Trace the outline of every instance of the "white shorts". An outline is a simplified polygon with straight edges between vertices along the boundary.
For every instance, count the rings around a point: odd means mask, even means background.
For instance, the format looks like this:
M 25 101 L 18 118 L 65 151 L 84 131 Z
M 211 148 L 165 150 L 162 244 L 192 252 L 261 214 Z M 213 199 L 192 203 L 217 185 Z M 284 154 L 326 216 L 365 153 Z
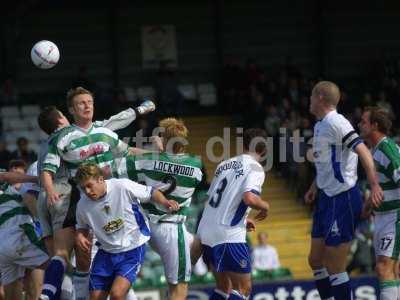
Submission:
M 189 282 L 191 273 L 190 246 L 193 240 L 193 236 L 186 229 L 185 224 L 181 223 L 157 223 L 157 224 L 150 222 L 151 235 L 150 244 L 153 249 L 160 255 L 164 265 L 166 279 L 169 284 L 176 284 L 180 282 Z
M 71 200 L 72 186 L 65 180 L 57 182 L 55 182 L 54 185 L 55 190 L 60 194 L 60 199 L 53 205 L 49 207 L 47 203 L 47 198 L 46 193 L 43 189 L 39 194 L 37 202 L 37 208 L 38 218 L 40 222 L 43 237 L 47 237 L 52 236 L 54 232 L 67 227 L 74 226 L 74 220 L 75 216 L 74 207 L 75 202 Z
M 42 245 L 37 244 L 37 240 L 32 236 L 31 232 L 26 232 L 22 229 L 11 232 L 7 232 L 5 235 L 2 231 L 1 235 L 3 242 L 0 243 L 0 268 L 2 284 L 5 285 L 9 284 L 23 277 L 25 273 L 26 268 L 33 269 L 45 263 L 49 258 Z
M 400 253 L 400 210 L 394 210 L 396 211 L 384 212 L 376 212 L 374 222 L 375 226 L 374 237 L 374 244 L 375 252 L 376 256 L 383 256 L 392 258 L 398 261 Z

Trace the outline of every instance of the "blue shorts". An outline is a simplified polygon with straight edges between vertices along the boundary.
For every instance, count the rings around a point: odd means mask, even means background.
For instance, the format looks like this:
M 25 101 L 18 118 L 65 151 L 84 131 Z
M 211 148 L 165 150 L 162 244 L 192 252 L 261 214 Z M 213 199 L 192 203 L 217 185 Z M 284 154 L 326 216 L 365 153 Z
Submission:
M 145 255 L 145 244 L 129 251 L 113 254 L 100 249 L 95 256 L 92 266 L 90 274 L 89 291 L 93 290 L 110 291 L 114 280 L 118 276 L 125 277 L 129 282 L 134 283 L 136 276 L 139 271 Z
M 226 272 L 247 273 L 251 273 L 251 258 L 249 248 L 247 243 L 225 243 L 211 247 L 203 244 L 203 257 L 204 261 L 207 265 L 211 264 L 216 272 Z
M 343 243 L 350 242 L 354 237 L 354 231 L 360 219 L 363 204 L 360 189 L 356 186 L 346 191 L 331 197 L 327 195 L 322 191 L 319 192 L 313 219 L 312 238 L 324 238 L 326 246 L 337 246 Z

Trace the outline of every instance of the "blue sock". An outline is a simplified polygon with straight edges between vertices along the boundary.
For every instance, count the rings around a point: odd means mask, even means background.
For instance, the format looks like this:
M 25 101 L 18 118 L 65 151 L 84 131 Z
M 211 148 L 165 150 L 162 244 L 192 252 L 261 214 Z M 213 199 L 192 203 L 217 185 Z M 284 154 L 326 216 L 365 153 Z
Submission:
M 230 294 L 227 294 L 218 289 L 214 289 L 213 293 L 212 294 L 209 299 L 212 300 L 224 300 L 228 299 L 229 295 Z
M 330 280 L 332 292 L 334 299 L 347 300 L 352 300 L 352 293 L 350 284 L 350 280 L 348 275 L 347 272 L 342 272 L 344 273 L 334 274 L 330 276 Z
M 315 283 L 320 296 L 322 300 L 330 299 L 334 299 L 332 294 L 330 281 L 328 272 L 326 268 L 320 268 L 322 269 L 313 270 Z
M 247 297 L 241 294 L 237 291 L 236 290 L 232 290 L 230 295 L 229 296 L 228 300 L 246 300 L 247 298 Z
M 48 296 L 49 300 L 55 300 L 59 296 L 61 291 L 61 287 L 66 267 L 66 262 L 62 257 L 58 256 L 54 256 L 51 260 L 45 272 L 43 285 L 42 290 L 42 295 Z

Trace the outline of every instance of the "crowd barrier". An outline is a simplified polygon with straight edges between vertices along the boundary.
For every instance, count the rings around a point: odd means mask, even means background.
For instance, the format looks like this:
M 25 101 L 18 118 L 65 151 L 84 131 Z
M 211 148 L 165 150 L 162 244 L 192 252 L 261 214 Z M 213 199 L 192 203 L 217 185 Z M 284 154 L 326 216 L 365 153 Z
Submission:
M 277 281 L 265 283 L 259 282 L 254 282 L 250 300 L 319 300 L 320 298 L 312 280 L 288 280 L 286 281 Z M 354 300 L 378 300 L 378 282 L 376 277 L 366 276 L 362 277 L 352 278 L 352 284 L 354 292 Z M 208 300 L 213 290 L 214 286 L 210 285 L 198 285 L 196 286 L 191 286 L 187 300 Z M 166 299 L 166 289 L 155 289 L 153 290 L 144 290 L 136 292 L 138 300 L 162 300 Z

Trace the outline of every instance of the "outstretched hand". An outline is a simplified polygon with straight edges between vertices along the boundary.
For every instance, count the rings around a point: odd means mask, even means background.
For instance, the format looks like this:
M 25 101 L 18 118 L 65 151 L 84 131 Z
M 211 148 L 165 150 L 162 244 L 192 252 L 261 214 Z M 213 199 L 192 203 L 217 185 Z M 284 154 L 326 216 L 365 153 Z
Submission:
M 167 200 L 167 207 L 170 212 L 174 212 L 179 210 L 180 208 L 179 203 L 174 200 Z

